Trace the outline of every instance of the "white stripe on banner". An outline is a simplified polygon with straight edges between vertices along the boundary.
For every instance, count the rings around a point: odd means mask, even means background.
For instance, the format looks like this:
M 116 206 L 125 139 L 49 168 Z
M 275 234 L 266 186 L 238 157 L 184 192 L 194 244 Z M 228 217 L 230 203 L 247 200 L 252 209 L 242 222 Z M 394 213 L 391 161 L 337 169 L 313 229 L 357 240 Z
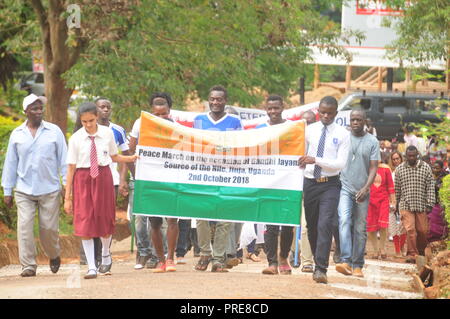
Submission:
M 162 148 L 138 146 L 137 153 L 140 157 L 136 166 L 136 180 L 143 180 L 174 183 L 253 188 L 276 189 L 294 190 L 301 191 L 303 184 L 303 170 L 298 168 L 298 156 L 276 155 L 254 157 L 236 156 L 228 156 L 196 153 Z

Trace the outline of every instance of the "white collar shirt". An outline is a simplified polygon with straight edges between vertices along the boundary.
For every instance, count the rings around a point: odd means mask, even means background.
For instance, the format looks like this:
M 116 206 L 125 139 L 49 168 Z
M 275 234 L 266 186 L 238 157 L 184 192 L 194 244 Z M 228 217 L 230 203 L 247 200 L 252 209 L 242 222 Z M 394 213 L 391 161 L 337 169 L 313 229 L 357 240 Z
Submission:
M 108 166 L 112 161 L 111 156 L 118 155 L 118 149 L 114 137 L 114 135 L 111 129 L 105 126 L 97 125 L 97 132 L 93 135 L 88 134 L 84 127 L 81 128 L 73 134 L 69 141 L 67 160 L 67 164 L 76 164 L 76 168 L 87 168 L 91 167 L 90 160 L 91 140 L 88 136 L 93 136 L 95 137 L 94 141 L 96 146 L 97 156 L 97 161 L 99 166 Z
M 336 176 L 345 168 L 350 146 L 350 132 L 345 128 L 335 123 L 326 126 L 326 134 L 324 152 L 322 157 L 317 157 L 318 146 L 324 125 L 319 121 L 307 126 L 306 131 L 306 139 L 307 155 L 315 158 L 316 164 L 308 164 L 305 169 L 304 176 L 311 179 L 314 178 L 314 166 L 317 165 L 321 167 L 321 177 L 325 177 Z

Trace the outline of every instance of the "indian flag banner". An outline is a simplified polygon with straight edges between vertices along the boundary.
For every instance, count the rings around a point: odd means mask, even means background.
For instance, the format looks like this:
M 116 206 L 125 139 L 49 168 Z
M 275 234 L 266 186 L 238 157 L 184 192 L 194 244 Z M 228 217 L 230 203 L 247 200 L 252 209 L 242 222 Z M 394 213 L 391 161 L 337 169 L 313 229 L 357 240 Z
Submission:
M 212 131 L 189 128 L 154 116 L 145 112 L 141 112 L 141 125 L 137 151 L 139 158 L 136 163 L 134 202 L 133 214 L 143 215 L 227 221 L 251 222 L 286 225 L 300 225 L 303 172 L 298 166 L 298 159 L 305 153 L 305 121 L 290 122 L 259 129 L 236 131 Z

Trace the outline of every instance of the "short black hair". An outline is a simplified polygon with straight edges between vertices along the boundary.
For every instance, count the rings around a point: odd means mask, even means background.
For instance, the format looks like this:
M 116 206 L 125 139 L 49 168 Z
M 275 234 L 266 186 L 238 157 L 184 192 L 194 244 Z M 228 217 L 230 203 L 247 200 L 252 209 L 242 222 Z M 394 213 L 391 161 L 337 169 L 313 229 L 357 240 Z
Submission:
M 280 101 L 283 105 L 283 98 L 279 95 L 269 95 L 266 101 L 266 102 L 273 101 Z
M 101 100 L 105 100 L 109 102 L 111 104 L 112 104 L 110 100 L 108 98 L 104 97 L 100 97 L 96 99 L 95 98 L 94 103 L 96 103 Z
M 154 105 L 153 104 L 154 99 L 158 98 L 162 98 L 166 100 L 169 107 L 170 109 L 172 106 L 172 100 L 171 95 L 165 92 L 156 92 L 152 94 L 149 100 L 150 105 Z
M 406 148 L 406 152 L 405 153 L 409 151 L 411 152 L 414 151 L 418 152 L 417 146 L 416 148 L 414 145 L 411 145 Z
M 362 114 L 364 119 L 366 120 L 368 119 L 366 115 L 367 115 L 366 111 L 364 109 L 360 108 L 355 108 L 351 111 L 350 115 L 354 113 L 358 112 Z
M 228 95 L 227 90 L 221 85 L 216 85 L 212 87 L 211 87 L 209 91 L 209 95 L 212 91 L 220 91 L 224 93 L 224 96 L 227 100 Z
M 336 99 L 332 96 L 326 96 L 322 98 L 319 103 L 319 107 L 322 104 L 327 104 L 325 105 L 334 106 L 337 110 L 338 106 L 338 103 Z

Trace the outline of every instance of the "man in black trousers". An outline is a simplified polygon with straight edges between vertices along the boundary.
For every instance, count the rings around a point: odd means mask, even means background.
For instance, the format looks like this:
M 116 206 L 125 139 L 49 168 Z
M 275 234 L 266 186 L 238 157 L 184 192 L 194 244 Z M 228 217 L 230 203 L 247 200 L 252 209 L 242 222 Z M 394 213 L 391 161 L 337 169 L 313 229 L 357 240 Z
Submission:
M 338 218 L 337 211 L 341 186 L 339 175 L 346 165 L 350 143 L 349 131 L 333 122 L 337 114 L 338 103 L 334 97 L 326 96 L 319 102 L 319 115 L 320 121 L 308 126 L 306 130 L 306 156 L 299 158 L 299 166 L 304 170 L 304 184 L 303 188 L 305 215 L 308 229 L 308 236 L 314 257 L 315 267 L 313 275 L 313 280 L 319 283 L 327 283 L 327 271 L 334 227 L 336 227 Z

